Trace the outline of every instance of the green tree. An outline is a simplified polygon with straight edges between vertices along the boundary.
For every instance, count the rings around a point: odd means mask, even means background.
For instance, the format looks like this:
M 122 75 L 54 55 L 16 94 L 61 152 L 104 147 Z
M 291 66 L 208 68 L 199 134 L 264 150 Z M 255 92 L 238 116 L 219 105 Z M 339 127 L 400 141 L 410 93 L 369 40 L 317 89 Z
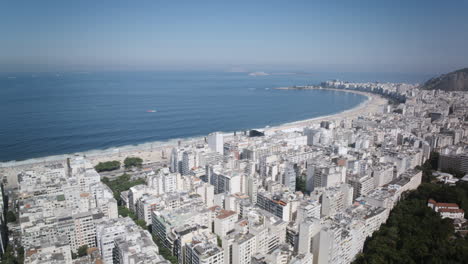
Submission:
M 141 158 L 137 157 L 128 157 L 124 160 L 124 164 L 125 168 L 140 167 L 138 168 L 142 167 L 143 160 Z
M 146 222 L 144 220 L 140 219 L 139 219 L 135 221 L 137 225 L 140 225 L 138 226 L 142 227 L 142 229 L 146 230 L 147 228 Z
M 12 222 L 16 222 L 16 216 L 14 212 L 10 211 L 8 211 L 6 215 L 6 218 L 8 223 Z
M 385 263 L 465 263 L 468 258 L 468 239 L 455 235 L 452 219 L 442 219 L 439 214 L 427 206 L 428 199 L 432 198 L 440 202 L 451 202 L 458 203 L 463 209 L 468 207 L 468 183 L 460 183 L 455 186 L 442 185 L 431 183 L 422 183 L 417 190 L 409 193 L 393 208 L 387 221 L 365 243 L 363 253 L 356 257 L 355 264 Z
M 300 191 L 304 193 L 306 193 L 307 192 L 306 187 L 306 180 L 304 175 L 301 175 L 296 177 L 296 191 Z
M 120 161 L 108 161 L 106 162 L 102 162 L 98 163 L 95 167 L 96 171 L 100 172 L 107 171 L 111 171 L 115 170 L 120 169 L 121 163 L 120 165 Z
M 153 236 L 153 241 L 155 242 L 159 249 L 159 254 L 165 259 L 169 261 L 173 264 L 178 264 L 178 260 L 177 257 L 173 256 L 171 251 L 165 247 L 163 243 L 160 241 L 161 240 L 154 235 Z
M 103 183 L 104 183 L 113 191 L 114 197 L 119 203 L 120 205 L 121 201 L 121 192 L 129 190 L 132 187 L 136 185 L 145 184 L 145 179 L 143 179 L 131 180 L 131 176 L 127 174 L 124 174 L 113 180 L 112 181 L 107 178 L 103 178 Z
M 134 214 L 127 208 L 123 206 L 118 206 L 118 214 L 123 217 L 129 217 L 133 219 L 134 218 Z
M 222 247 L 222 240 L 217 234 L 217 245 L 220 247 Z
M 83 245 L 79 247 L 77 252 L 79 257 L 83 257 L 83 256 L 87 255 L 88 246 L 87 245 Z
M 19 255 L 15 256 L 14 249 L 11 245 L 7 245 L 7 246 L 4 253 L 1 257 L 1 261 L 0 263 L 4 264 L 23 264 L 24 262 L 24 252 L 23 248 L 18 248 L 17 252 L 18 254 Z

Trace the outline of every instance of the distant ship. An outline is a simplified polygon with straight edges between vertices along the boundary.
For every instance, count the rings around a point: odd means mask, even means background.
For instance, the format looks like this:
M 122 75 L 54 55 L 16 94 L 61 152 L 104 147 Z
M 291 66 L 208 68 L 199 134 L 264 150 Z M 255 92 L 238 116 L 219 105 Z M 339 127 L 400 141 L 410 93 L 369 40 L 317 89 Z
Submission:
M 154 113 L 158 111 L 155 110 L 147 110 L 148 113 Z

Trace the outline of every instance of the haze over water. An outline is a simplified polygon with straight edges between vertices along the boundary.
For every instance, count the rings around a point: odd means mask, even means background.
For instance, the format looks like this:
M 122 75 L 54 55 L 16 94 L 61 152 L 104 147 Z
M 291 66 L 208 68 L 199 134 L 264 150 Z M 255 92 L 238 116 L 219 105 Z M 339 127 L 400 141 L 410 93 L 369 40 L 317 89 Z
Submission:
M 0 161 L 17 160 L 149 142 L 204 135 L 214 131 L 237 131 L 274 125 L 336 113 L 355 107 L 365 100 L 365 96 L 349 93 L 326 91 L 293 91 L 275 90 L 271 88 L 297 85 L 316 84 L 333 77 L 333 75 L 289 75 L 249 76 L 245 73 L 179 72 L 107 72 L 109 73 L 19 74 L 0 75 Z M 419 81 L 425 78 L 414 76 L 382 76 L 354 74 L 342 77 L 352 81 Z M 157 110 L 153 114 L 147 110 Z

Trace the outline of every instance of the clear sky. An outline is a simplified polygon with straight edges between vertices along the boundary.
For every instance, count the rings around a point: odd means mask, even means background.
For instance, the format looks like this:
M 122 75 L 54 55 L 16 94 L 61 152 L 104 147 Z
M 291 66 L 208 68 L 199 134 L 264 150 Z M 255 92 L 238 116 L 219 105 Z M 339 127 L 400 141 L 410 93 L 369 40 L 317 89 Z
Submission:
M 2 0 L 0 4 L 0 71 L 91 70 L 212 69 L 226 70 L 236 67 L 252 70 L 279 71 L 409 72 L 418 73 L 440 73 L 468 66 L 468 0 L 397 0 L 297 1 L 277 0 L 259 1 L 222 0 L 212 1 L 192 0 L 188 1 L 166 0 L 113 1 L 97 0 L 67 0 L 51 1 Z

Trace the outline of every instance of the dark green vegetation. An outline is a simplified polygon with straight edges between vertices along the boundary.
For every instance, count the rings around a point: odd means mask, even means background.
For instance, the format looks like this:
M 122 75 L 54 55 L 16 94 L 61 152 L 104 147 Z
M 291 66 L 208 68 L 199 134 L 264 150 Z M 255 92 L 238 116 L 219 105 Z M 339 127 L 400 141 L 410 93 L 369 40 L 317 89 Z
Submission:
M 143 160 L 141 158 L 137 157 L 128 157 L 124 160 L 124 164 L 125 168 L 130 169 L 128 168 L 136 167 L 140 168 L 142 166 Z
M 11 234 L 6 224 L 0 226 L 1 230 L 7 236 L 2 238 L 6 240 L 6 246 L 4 254 L 0 258 L 0 263 L 11 264 L 20 264 L 24 263 L 24 248 L 19 246 L 20 247 L 15 247 L 15 243 L 10 243 L 9 239 L 8 239 Z M 16 222 L 18 218 L 13 209 L 14 208 L 9 208 L 9 202 L 10 197 L 6 195 L 3 197 L 4 205 L 5 203 L 4 211 L 1 211 L 0 213 L 5 213 L 5 219 L 7 223 L 12 223 Z M 0 188 L 4 188 L 3 187 L 0 183 Z
M 120 167 L 121 165 L 119 161 L 110 161 L 106 162 L 101 162 L 96 165 L 95 168 L 97 172 L 110 171 L 116 170 L 121 168 Z
M 105 177 L 101 180 L 110 187 L 114 194 L 115 199 L 119 202 L 118 211 L 118 215 L 125 217 L 129 217 L 138 225 L 143 229 L 146 230 L 149 228 L 144 220 L 138 219 L 136 215 L 124 206 L 121 205 L 121 200 L 120 195 L 122 191 L 127 191 L 133 186 L 146 183 L 144 179 L 140 179 L 131 181 L 131 175 L 125 174 L 112 181 Z M 172 263 L 177 264 L 178 262 L 177 258 L 173 256 L 171 252 L 153 235 L 153 239 L 157 245 L 159 249 L 159 254 Z M 148 230 L 151 232 L 151 229 Z
M 438 77 L 429 80 L 421 87 L 424 89 L 431 90 L 438 89 L 436 90 L 453 91 L 468 91 L 468 68 L 464 68 L 450 73 L 444 74 Z
M 422 182 L 431 182 L 435 180 L 435 176 L 432 176 L 433 171 L 437 170 L 438 165 L 439 153 L 435 152 L 432 152 L 429 159 L 421 166 L 417 166 L 416 169 L 420 169 L 423 173 L 422 178 Z
M 466 211 L 468 207 L 468 183 L 460 183 L 455 186 L 450 186 L 432 183 L 432 169 L 437 167 L 437 154 L 433 153 L 430 159 L 422 166 L 424 183 L 415 191 L 405 194 L 405 198 L 400 201 L 391 212 L 386 224 L 382 225 L 365 244 L 363 253 L 358 256 L 354 264 L 405 263 L 468 263 L 468 238 L 462 237 L 454 232 L 453 221 L 449 219 L 442 219 L 439 215 L 427 206 L 428 199 L 432 198 L 439 202 L 445 202 L 456 203 Z
M 145 230 L 147 229 L 147 226 L 145 221 L 140 219 L 132 212 L 127 208 L 124 206 L 118 206 L 118 214 L 123 217 L 129 217 L 138 225 Z
M 264 133 L 257 130 L 250 130 L 249 133 L 249 137 L 260 137 L 265 135 Z
M 88 246 L 86 245 L 81 246 L 79 247 L 77 252 L 79 257 L 83 257 L 83 256 L 87 255 Z
M 131 176 L 127 174 L 123 174 L 123 175 L 112 181 L 105 177 L 101 180 L 113 191 L 114 197 L 118 202 L 119 206 L 118 207 L 118 212 L 120 216 L 126 217 L 128 216 L 144 229 L 146 229 L 146 223 L 142 220 L 138 220 L 137 216 L 132 212 L 124 206 L 122 206 L 121 192 L 129 190 L 132 187 L 136 185 L 145 184 L 145 180 L 143 179 L 131 180 Z
M 222 240 L 217 234 L 217 245 L 220 247 L 222 247 Z
M 445 169 L 440 171 L 451 174 L 455 177 L 457 178 L 461 178 L 465 176 L 465 173 L 452 168 L 448 168 L 450 169 Z
M 22 248 L 20 248 L 17 250 L 18 256 L 15 256 L 13 248 L 9 245 L 6 248 L 5 252 L 1 259 L 0 263 L 3 264 L 23 264 L 24 262 L 24 249 Z
M 300 191 L 305 194 L 307 192 L 306 189 L 306 176 L 304 175 L 300 175 L 296 177 L 296 191 Z
M 153 235 L 153 241 L 155 242 L 159 249 L 159 254 L 164 258 L 169 261 L 173 264 L 178 264 L 178 260 L 177 257 L 173 256 L 170 250 L 166 248 L 160 240 L 160 239 Z
M 118 202 L 120 205 L 121 203 L 121 198 L 120 196 L 121 192 L 129 190 L 133 186 L 141 184 L 145 184 L 145 180 L 143 179 L 131 180 L 131 176 L 127 174 L 123 174 L 116 179 L 114 180 L 110 180 L 106 177 L 103 178 L 102 181 L 104 183 L 113 191 L 114 197 Z
M 16 222 L 16 218 L 17 220 L 15 213 L 11 211 L 7 211 L 6 218 L 8 223 L 15 222 Z
M 433 198 L 441 202 L 457 202 L 463 208 L 468 207 L 468 184 L 464 183 L 455 187 L 443 186 L 431 183 L 424 183 L 416 191 L 409 193 L 407 198 L 399 202 L 392 211 L 388 220 L 372 237 L 366 241 L 363 253 L 356 259 L 355 264 L 390 263 L 467 263 L 468 259 L 468 239 L 455 235 L 452 220 L 440 218 L 439 214 L 435 212 L 427 206 L 427 199 Z

